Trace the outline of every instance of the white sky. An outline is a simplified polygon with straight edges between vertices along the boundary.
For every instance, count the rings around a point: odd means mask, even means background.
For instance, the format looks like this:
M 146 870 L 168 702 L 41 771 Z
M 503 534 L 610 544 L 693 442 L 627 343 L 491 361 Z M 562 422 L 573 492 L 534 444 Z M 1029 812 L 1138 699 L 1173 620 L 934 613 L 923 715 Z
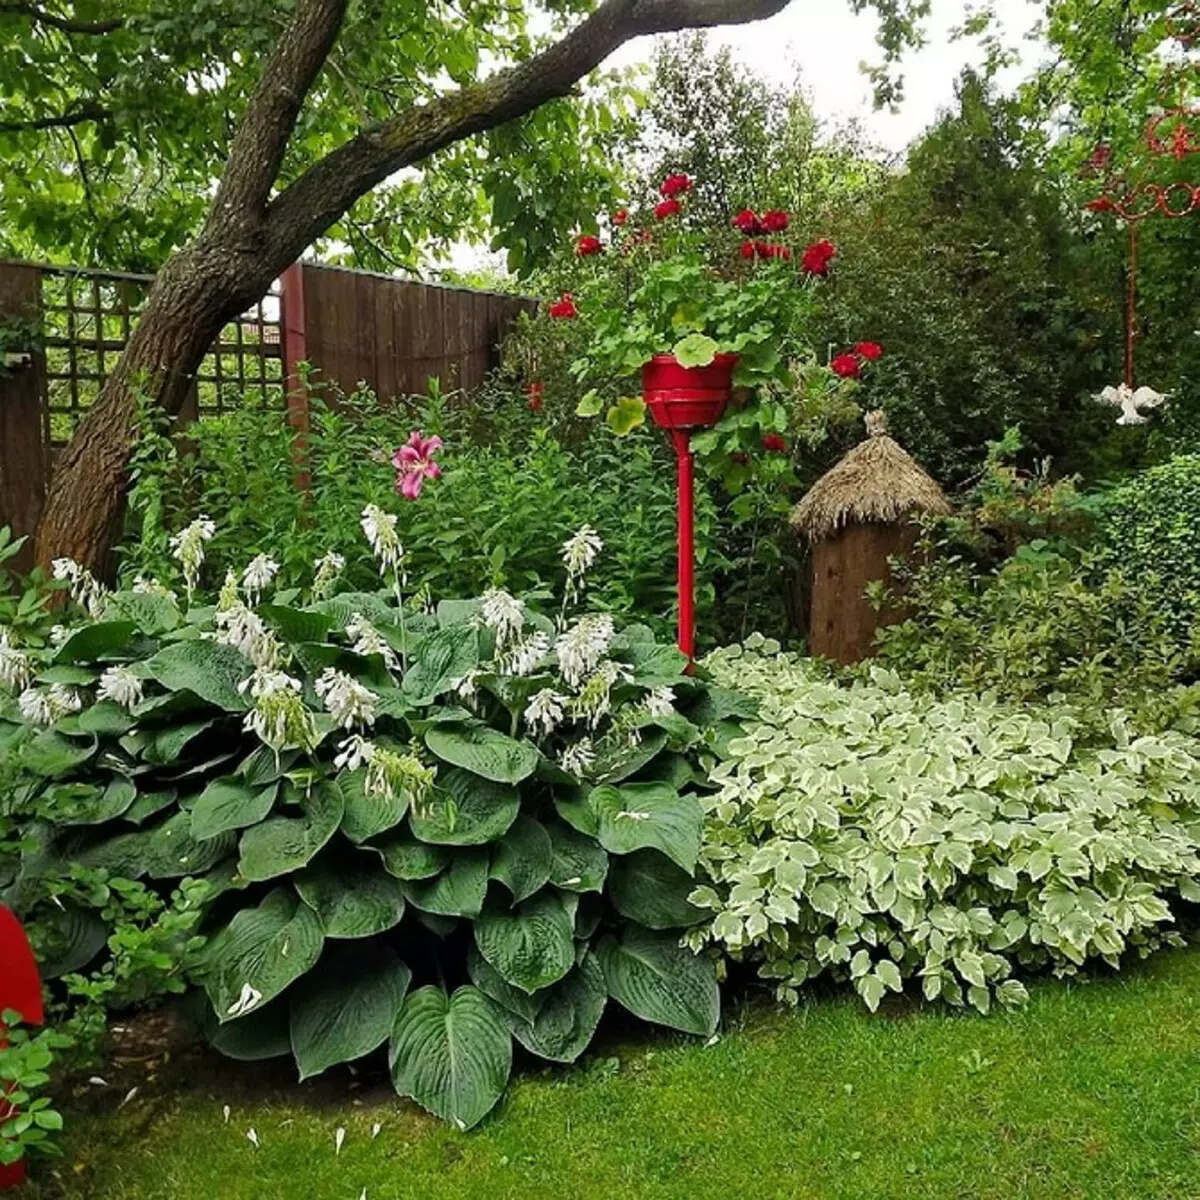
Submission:
M 804 86 L 809 91 L 817 118 L 836 125 L 858 117 L 870 140 L 891 151 L 900 153 L 953 99 L 954 82 L 965 65 L 982 61 L 982 50 L 966 41 L 951 42 L 950 30 L 963 23 L 969 7 L 965 0 L 932 0 L 932 13 L 925 23 L 927 46 L 906 54 L 900 66 L 905 82 L 905 99 L 897 114 L 873 111 L 869 80 L 859 71 L 859 63 L 880 61 L 876 44 L 877 18 L 871 9 L 855 16 L 846 0 L 794 0 L 787 9 L 769 21 L 711 31 L 713 43 L 729 45 L 739 60 L 778 83 L 791 83 L 798 69 Z M 1044 10 L 1039 0 L 993 0 L 993 7 L 1010 43 L 1022 45 L 1023 65 L 1003 72 L 998 82 L 1006 89 L 1016 84 L 1036 63 L 1042 50 L 1038 44 L 1023 41 Z M 618 52 L 611 61 L 622 64 L 646 60 L 652 52 L 651 39 L 641 39 Z

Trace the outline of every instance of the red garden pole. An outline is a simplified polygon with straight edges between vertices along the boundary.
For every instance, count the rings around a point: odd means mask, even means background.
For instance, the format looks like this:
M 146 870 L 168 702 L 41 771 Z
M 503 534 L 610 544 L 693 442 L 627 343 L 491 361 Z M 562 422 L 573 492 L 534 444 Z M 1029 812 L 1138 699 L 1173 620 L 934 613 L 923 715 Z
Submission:
M 35 960 L 22 926 L 13 913 L 5 905 L 0 905 L 0 1012 L 11 1010 L 18 1012 L 24 1024 L 39 1025 L 44 1022 L 44 1015 L 40 980 Z M 26 1178 L 25 1161 L 21 1159 L 14 1163 L 0 1166 L 0 1191 L 20 1187 Z M 0 1125 L 7 1119 L 10 1109 L 0 1089 Z M 4 1024 L 0 1021 L 0 1048 L 6 1044 Z
M 671 433 L 677 460 L 678 524 L 678 647 L 689 659 L 689 672 L 694 656 L 695 638 L 694 583 L 694 458 L 690 446 L 690 431 L 673 429 Z

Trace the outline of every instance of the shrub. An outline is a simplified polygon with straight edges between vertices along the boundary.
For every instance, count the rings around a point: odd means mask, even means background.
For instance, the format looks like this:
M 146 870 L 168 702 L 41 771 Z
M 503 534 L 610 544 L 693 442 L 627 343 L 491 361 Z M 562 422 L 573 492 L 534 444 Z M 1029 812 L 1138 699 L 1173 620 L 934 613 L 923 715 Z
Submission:
M 32 683 L 0 709 L 0 738 L 21 772 L 6 804 L 23 826 L 23 849 L 8 891 L 19 901 L 25 889 L 85 867 L 163 891 L 180 878 L 204 881 L 204 945 L 193 967 L 208 999 L 210 1035 L 218 1049 L 245 1060 L 292 1053 L 304 1078 L 389 1045 L 396 1089 L 465 1129 L 482 1118 L 504 1091 L 514 1039 L 542 1058 L 571 1062 L 589 1043 L 609 996 L 642 1018 L 707 1036 L 717 1024 L 719 999 L 713 963 L 679 947 L 679 930 L 703 916 L 688 903 L 704 814 L 693 789 L 702 731 L 737 705 L 682 675 L 683 657 L 636 625 L 616 632 L 611 615 L 561 606 L 557 623 L 501 591 L 424 610 L 400 603 L 405 567 L 388 514 L 368 509 L 363 524 L 391 588 L 330 593 L 328 568 L 314 597 L 272 587 L 273 564 L 261 559 L 227 582 L 216 605 L 181 607 L 160 587 L 109 594 L 78 568 L 59 568 L 97 617 L 71 630 L 48 661 L 25 656 Z M 188 579 L 195 580 L 213 528 L 197 523 L 176 542 Z M 572 598 L 599 545 L 583 530 L 565 554 Z M 85 921 L 63 930 L 79 967 L 102 949 Z
M 1168 626 L 1183 646 L 1191 645 L 1200 603 L 1200 455 L 1183 455 L 1137 474 L 1107 495 L 1100 508 L 1098 543 L 1104 561 L 1141 580 Z
M 783 999 L 795 1001 L 803 984 L 823 974 L 850 980 L 870 1009 L 917 977 L 926 998 L 987 1011 L 992 1003 L 1018 1004 L 1027 994 L 1019 977 L 1043 968 L 1068 976 L 1094 958 L 1116 967 L 1127 950 L 1142 955 L 1182 940 L 1170 927 L 1173 901 L 1200 899 L 1200 740 L 1174 732 L 1135 738 L 1120 710 L 1110 713 L 1108 738 L 1096 746 L 1079 742 L 1074 714 L 1064 706 L 1016 709 L 975 697 L 927 698 L 904 690 L 896 676 L 882 669 L 849 686 L 831 681 L 813 664 L 758 638 L 708 657 L 716 682 L 737 685 L 760 703 L 760 714 L 714 772 L 701 864 L 713 880 L 690 899 L 716 912 L 711 924 L 688 935 L 693 945 L 709 941 L 757 963 Z
M 63 1119 L 49 1097 L 37 1094 L 50 1082 L 50 1069 L 55 1060 L 55 1051 L 69 1043 L 69 1039 L 50 1028 L 33 1033 L 20 1024 L 20 1013 L 5 1011 L 0 1014 L 0 1027 L 4 1035 L 0 1040 L 0 1167 L 22 1160 L 31 1149 L 44 1154 L 55 1151 L 50 1137 L 63 1129 Z

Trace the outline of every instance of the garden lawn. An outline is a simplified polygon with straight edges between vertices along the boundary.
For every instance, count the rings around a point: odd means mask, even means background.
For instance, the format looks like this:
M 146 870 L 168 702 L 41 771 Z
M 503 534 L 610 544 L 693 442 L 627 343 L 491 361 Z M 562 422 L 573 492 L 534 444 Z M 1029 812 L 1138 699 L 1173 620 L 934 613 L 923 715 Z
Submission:
M 30 1194 L 126 1200 L 341 1200 L 462 1197 L 665 1198 L 836 1198 L 1066 1197 L 1192 1200 L 1200 1195 L 1200 945 L 1082 984 L 1040 983 L 1025 1011 L 982 1018 L 906 1008 L 872 1017 L 852 998 L 820 999 L 794 1013 L 756 1005 L 728 1018 L 721 1040 L 710 1046 L 665 1036 L 602 1049 L 580 1067 L 539 1071 L 519 1078 L 497 1111 L 473 1134 L 460 1134 L 375 1091 L 357 1105 L 340 1089 L 247 1092 L 247 1068 L 238 1068 L 227 1095 L 208 1083 L 180 1093 L 150 1083 L 120 1112 L 68 1114 L 67 1158 L 38 1170 L 45 1185 Z M 334 1155 L 335 1129 L 347 1130 L 341 1155 Z M 257 1151 L 245 1137 L 252 1126 L 262 1141 Z

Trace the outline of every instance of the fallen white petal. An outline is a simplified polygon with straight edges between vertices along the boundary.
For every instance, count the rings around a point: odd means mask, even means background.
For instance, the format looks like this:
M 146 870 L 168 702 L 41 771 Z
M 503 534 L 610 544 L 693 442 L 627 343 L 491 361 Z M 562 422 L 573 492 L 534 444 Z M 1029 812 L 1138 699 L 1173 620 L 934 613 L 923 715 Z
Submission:
M 223 1108 L 224 1123 L 228 1124 L 231 1116 L 231 1106 L 225 1105 Z
M 88 1081 L 92 1086 L 109 1086 L 106 1080 L 99 1076 L 91 1076 Z
M 134 1086 L 128 1091 L 123 1099 L 118 1106 L 118 1110 L 124 1107 L 135 1097 L 139 1090 L 139 1086 Z
M 376 1123 L 372 1125 L 371 1134 L 372 1139 L 376 1138 L 379 1134 L 382 1127 L 380 1123 Z
M 335 1132 L 335 1156 L 339 1155 L 345 1140 L 346 1132 L 343 1127 L 338 1127 Z
M 254 1128 L 248 1130 L 246 1135 L 249 1141 L 253 1144 L 256 1149 L 258 1149 L 260 1145 L 258 1134 Z

